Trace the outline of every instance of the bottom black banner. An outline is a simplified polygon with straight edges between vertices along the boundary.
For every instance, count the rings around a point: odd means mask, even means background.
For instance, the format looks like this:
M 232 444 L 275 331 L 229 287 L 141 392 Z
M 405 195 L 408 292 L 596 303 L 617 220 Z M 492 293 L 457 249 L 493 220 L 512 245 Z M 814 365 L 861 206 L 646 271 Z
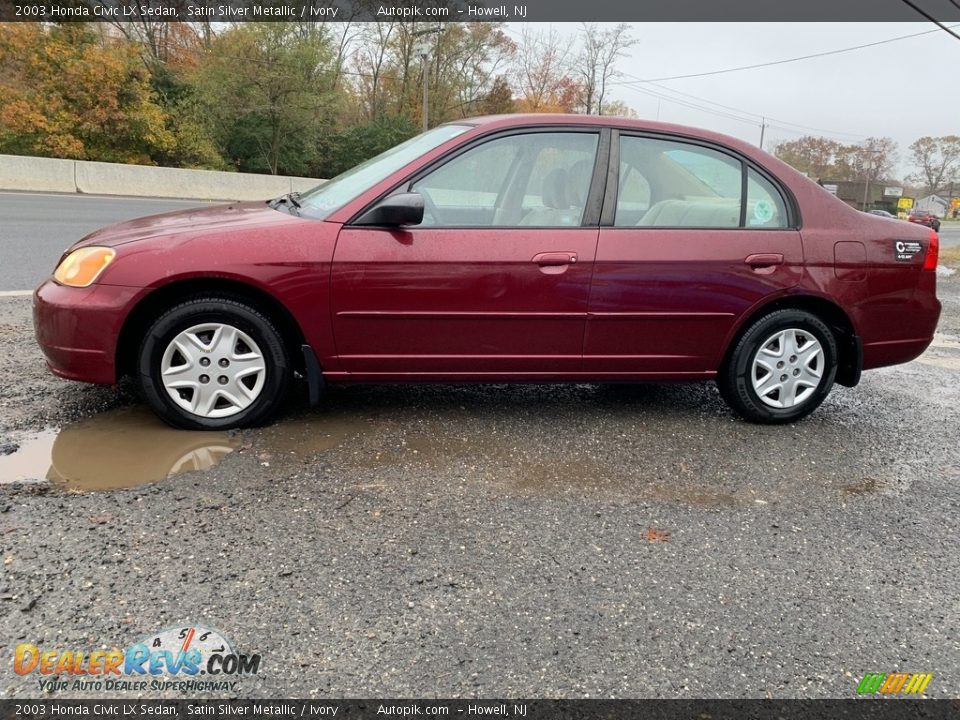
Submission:
M 0 716 L 43 719 L 89 717 L 104 720 L 129 720 L 133 718 L 209 719 L 238 718 L 372 718 L 515 718 L 523 720 L 552 720 L 556 719 L 615 720 L 622 718 L 641 718 L 645 720 L 747 720 L 755 718 L 775 720 L 864 719 L 893 720 L 920 718 L 935 720 L 960 717 L 960 700 L 888 699 L 815 700 L 458 700 L 436 699 L 410 700 L 35 700 L 0 700 Z

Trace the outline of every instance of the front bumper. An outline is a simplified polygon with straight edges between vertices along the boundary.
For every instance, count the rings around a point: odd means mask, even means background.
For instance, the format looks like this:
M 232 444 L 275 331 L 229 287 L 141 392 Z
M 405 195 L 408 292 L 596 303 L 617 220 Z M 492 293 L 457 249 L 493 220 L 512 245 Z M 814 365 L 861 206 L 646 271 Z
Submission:
M 48 367 L 54 374 L 67 379 L 100 384 L 112 384 L 117 381 L 116 364 L 117 340 L 125 318 L 144 289 L 131 287 L 94 284 L 86 288 L 64 287 L 48 279 L 33 292 L 33 318 L 37 341 L 46 358 Z

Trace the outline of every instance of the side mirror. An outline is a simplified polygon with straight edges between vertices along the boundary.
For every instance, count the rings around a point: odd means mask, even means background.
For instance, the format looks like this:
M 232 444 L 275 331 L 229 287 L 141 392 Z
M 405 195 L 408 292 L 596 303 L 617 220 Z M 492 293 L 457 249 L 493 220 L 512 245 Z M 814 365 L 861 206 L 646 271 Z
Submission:
M 354 224 L 360 225 L 393 226 L 417 225 L 422 222 L 424 214 L 424 198 L 417 192 L 407 192 L 388 196 L 364 213 Z

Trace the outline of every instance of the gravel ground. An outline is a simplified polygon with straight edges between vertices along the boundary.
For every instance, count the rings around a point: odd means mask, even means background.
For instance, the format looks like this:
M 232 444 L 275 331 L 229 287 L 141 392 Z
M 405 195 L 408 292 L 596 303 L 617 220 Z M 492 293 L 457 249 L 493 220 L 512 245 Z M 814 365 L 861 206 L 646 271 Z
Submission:
M 36 676 L 16 677 L 9 661 L 16 643 L 75 649 L 128 645 L 159 629 L 191 622 L 220 630 L 243 652 L 263 654 L 260 674 L 243 679 L 234 694 L 243 697 L 851 697 L 863 672 L 933 672 L 928 696 L 960 696 L 960 554 L 956 553 L 960 471 L 960 351 L 948 339 L 916 363 L 867 373 L 858 389 L 837 388 L 817 414 L 794 427 L 768 428 L 741 423 L 725 408 L 713 386 L 356 387 L 332 390 L 316 411 L 292 401 L 285 420 L 272 427 L 238 434 L 241 447 L 212 469 L 134 488 L 100 493 L 65 492 L 45 484 L 0 485 L 0 543 L 4 560 L 0 594 L 0 690 L 7 697 L 38 696 Z M 139 402 L 135 392 L 64 383 L 48 375 L 32 342 L 28 299 L 0 299 L 0 444 L 24 442 L 26 434 Z M 960 337 L 960 273 L 941 280 L 942 332 Z

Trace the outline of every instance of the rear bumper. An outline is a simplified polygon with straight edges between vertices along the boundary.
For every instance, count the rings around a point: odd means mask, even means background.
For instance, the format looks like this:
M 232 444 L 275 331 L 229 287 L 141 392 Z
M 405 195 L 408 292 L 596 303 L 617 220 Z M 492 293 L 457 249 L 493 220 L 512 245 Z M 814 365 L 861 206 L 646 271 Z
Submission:
M 116 343 L 124 318 L 142 289 L 138 288 L 95 284 L 87 288 L 69 288 L 47 280 L 36 289 L 33 296 L 33 319 L 37 341 L 46 358 L 47 365 L 54 374 L 67 379 L 100 384 L 112 384 L 116 382 Z
M 902 328 L 901 337 L 863 342 L 863 370 L 910 362 L 923 353 L 932 342 L 941 311 L 941 303 L 935 297 L 920 301 L 904 304 L 903 310 L 909 316 L 905 318 L 897 318 L 897 312 L 889 312 L 888 326 Z

